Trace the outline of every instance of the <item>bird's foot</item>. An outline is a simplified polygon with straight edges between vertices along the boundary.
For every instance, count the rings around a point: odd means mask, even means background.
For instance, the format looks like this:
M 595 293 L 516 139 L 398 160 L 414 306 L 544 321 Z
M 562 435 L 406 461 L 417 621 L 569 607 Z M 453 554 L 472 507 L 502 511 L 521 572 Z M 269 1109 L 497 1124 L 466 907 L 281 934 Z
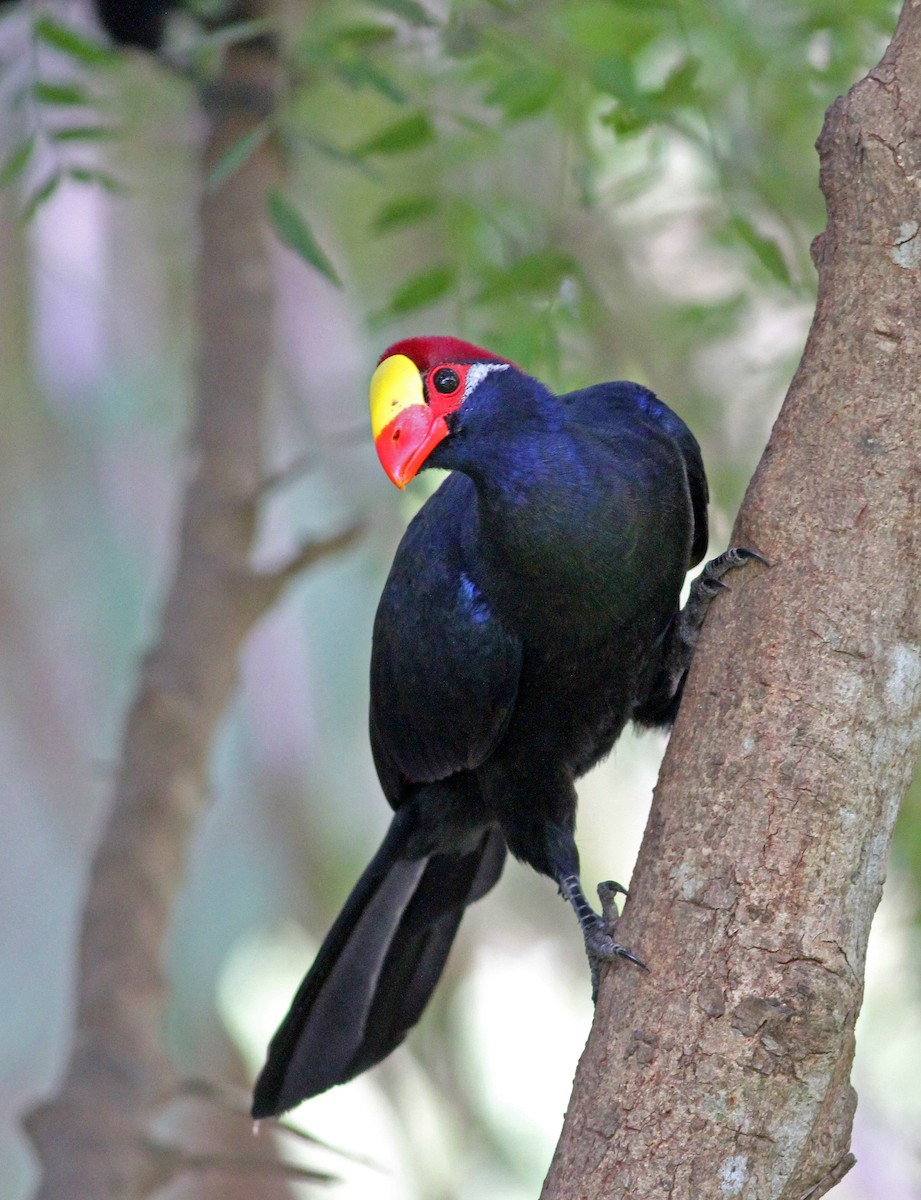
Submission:
M 597 924 L 584 926 L 584 935 L 585 947 L 590 969 L 592 988 L 592 1001 L 596 1003 L 600 982 L 602 965 L 621 958 L 628 960 L 644 970 L 648 969 L 643 961 L 627 949 L 614 940 L 604 919 L 596 916 Z
M 758 552 L 741 547 L 732 546 L 706 564 L 691 588 L 710 593 L 711 598 L 721 590 L 730 590 L 729 585 L 723 582 L 723 576 L 736 568 L 746 565 L 753 560 L 769 566 L 768 561 Z
M 611 880 L 598 885 L 598 892 L 602 907 L 602 916 L 595 912 L 587 902 L 577 876 L 568 874 L 560 879 L 560 891 L 572 904 L 581 925 L 591 974 L 593 1003 L 597 998 L 602 964 L 611 962 L 619 958 L 625 958 L 645 970 L 645 964 L 635 955 L 616 941 L 612 935 L 615 924 L 619 916 L 616 901 L 617 894 L 627 895 L 627 890 Z
M 760 553 L 741 547 L 731 547 L 708 562 L 696 579 L 692 582 L 688 599 L 679 616 L 678 639 L 680 646 L 675 672 L 676 680 L 687 670 L 705 617 L 711 602 L 720 591 L 731 590 L 724 578 L 728 573 L 753 561 L 768 565 L 767 561 Z
M 684 682 L 710 605 L 719 592 L 730 589 L 724 578 L 728 573 L 753 561 L 768 565 L 767 560 L 758 552 L 734 546 L 708 562 L 691 584 L 687 601 L 670 627 L 662 650 L 659 673 L 647 696 L 632 712 L 633 719 L 641 725 L 656 727 L 670 726 L 674 720 Z

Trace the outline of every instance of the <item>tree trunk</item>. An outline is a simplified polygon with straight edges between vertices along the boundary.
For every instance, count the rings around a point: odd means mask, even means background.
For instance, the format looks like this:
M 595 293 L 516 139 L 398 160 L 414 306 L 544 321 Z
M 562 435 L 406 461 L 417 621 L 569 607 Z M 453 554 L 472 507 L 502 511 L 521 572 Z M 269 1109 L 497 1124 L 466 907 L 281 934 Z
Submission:
M 710 613 L 667 754 L 618 938 L 649 964 L 648 974 L 619 962 L 606 978 L 542 1200 L 699 1200 L 721 1198 L 816 1200 L 845 1173 L 855 1097 L 849 1078 L 870 923 L 880 897 L 892 829 L 921 741 L 921 539 L 918 535 L 921 443 L 917 388 L 921 372 L 921 2 L 906 0 L 894 38 L 880 65 L 830 108 L 818 145 L 829 226 L 813 247 L 820 280 L 817 309 L 803 358 L 739 516 L 733 542 L 760 550 L 772 565 L 740 571 Z
M 292 561 L 271 574 L 256 574 L 251 565 L 262 475 L 263 404 L 273 346 L 273 288 L 265 212 L 266 194 L 281 176 L 278 147 L 270 137 L 213 193 L 203 189 L 197 307 L 199 332 L 198 400 L 190 450 L 192 474 L 186 494 L 175 577 L 165 604 L 160 639 L 143 663 L 137 692 L 128 715 L 111 813 L 91 870 L 80 944 L 74 1049 L 59 1095 L 26 1118 L 43 1173 L 38 1200 L 130 1200 L 147 1195 L 179 1171 L 214 1165 L 214 1159 L 150 1141 L 151 1118 L 176 1092 L 177 1080 L 161 1041 L 168 987 L 163 964 L 174 904 L 182 882 L 188 846 L 205 803 L 208 757 L 214 732 L 236 685 L 238 654 L 245 635 L 297 569 L 349 541 L 356 531 L 304 548 Z M 269 39 L 255 39 L 227 49 L 221 78 L 208 92 L 209 131 L 202 177 L 273 109 L 278 73 L 277 52 Z

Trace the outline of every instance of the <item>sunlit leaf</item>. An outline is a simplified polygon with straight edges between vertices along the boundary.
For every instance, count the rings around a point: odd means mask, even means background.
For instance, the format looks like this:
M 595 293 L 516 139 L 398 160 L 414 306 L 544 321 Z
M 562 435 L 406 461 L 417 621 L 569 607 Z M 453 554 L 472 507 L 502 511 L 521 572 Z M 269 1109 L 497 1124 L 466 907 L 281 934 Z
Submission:
M 112 47 L 101 42 L 87 37 L 70 26 L 61 23 L 46 14 L 37 17 L 33 26 L 35 36 L 41 41 L 89 66 L 111 65 L 118 61 L 118 54 Z
M 296 207 L 277 189 L 273 189 L 269 195 L 267 205 L 270 218 L 279 239 L 334 284 L 341 287 L 341 282 L 330 259 L 320 246 L 308 223 Z
M 354 153 L 361 157 L 377 154 L 398 154 L 415 150 L 433 141 L 434 132 L 428 117 L 423 113 L 416 113 L 392 124 L 356 147 Z

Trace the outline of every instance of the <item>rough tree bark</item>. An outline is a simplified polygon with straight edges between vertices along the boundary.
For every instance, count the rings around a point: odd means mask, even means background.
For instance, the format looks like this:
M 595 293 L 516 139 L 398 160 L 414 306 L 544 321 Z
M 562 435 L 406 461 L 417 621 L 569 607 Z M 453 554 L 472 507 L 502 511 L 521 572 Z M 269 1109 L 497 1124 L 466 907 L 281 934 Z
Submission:
M 906 0 L 893 41 L 878 67 L 830 108 L 818 143 L 829 224 L 814 246 L 820 297 L 805 353 L 739 516 L 732 541 L 761 550 L 772 567 L 749 567 L 711 611 L 666 758 L 618 938 L 651 965 L 647 974 L 620 963 L 606 977 L 557 1151 L 543 1193 L 544 1200 L 708 1200 L 712 1198 L 817 1200 L 847 1171 L 855 1095 L 849 1081 L 869 926 L 881 894 L 893 822 L 919 749 L 921 702 L 921 431 L 917 395 L 921 364 L 921 0 Z
M 270 573 L 256 573 L 250 565 L 264 471 L 261 454 L 263 410 L 273 339 L 273 286 L 265 212 L 266 194 L 280 178 L 279 151 L 268 138 L 220 189 L 203 195 L 197 305 L 200 336 L 197 409 L 190 447 L 191 478 L 186 492 L 175 576 L 166 601 L 159 640 L 144 661 L 136 695 L 127 718 L 112 807 L 90 874 L 79 952 L 76 1025 L 71 1059 L 59 1095 L 26 1118 L 43 1170 L 38 1200 L 131 1200 L 148 1195 L 177 1172 L 214 1165 L 208 1158 L 153 1143 L 149 1135 L 152 1117 L 175 1092 L 178 1080 L 161 1044 L 168 985 L 164 968 L 166 943 L 191 837 L 205 804 L 208 756 L 213 734 L 236 685 L 238 654 L 246 634 L 297 571 L 354 539 L 356 530 L 305 546 L 294 559 Z M 272 111 L 279 68 L 274 44 L 264 38 L 239 44 L 227 52 L 222 75 L 206 99 L 209 130 L 202 175 Z

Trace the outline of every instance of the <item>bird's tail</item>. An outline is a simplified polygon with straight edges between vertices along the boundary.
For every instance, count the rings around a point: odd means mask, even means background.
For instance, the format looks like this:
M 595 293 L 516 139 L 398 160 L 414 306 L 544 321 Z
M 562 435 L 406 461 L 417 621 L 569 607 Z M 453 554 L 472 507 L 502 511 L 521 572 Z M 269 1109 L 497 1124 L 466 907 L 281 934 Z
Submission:
M 256 1083 L 252 1111 L 255 1118 L 277 1115 L 334 1085 L 345 1082 L 377 1063 L 396 1047 L 419 1018 L 441 974 L 465 907 L 489 891 L 500 875 L 505 857 L 505 844 L 497 828 L 487 829 L 466 851 L 434 852 L 424 857 L 406 857 L 407 846 L 416 825 L 411 804 L 397 811 L 382 845 L 350 894 L 271 1042 L 266 1063 Z

